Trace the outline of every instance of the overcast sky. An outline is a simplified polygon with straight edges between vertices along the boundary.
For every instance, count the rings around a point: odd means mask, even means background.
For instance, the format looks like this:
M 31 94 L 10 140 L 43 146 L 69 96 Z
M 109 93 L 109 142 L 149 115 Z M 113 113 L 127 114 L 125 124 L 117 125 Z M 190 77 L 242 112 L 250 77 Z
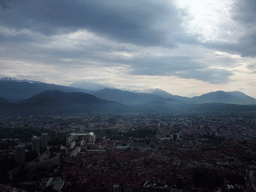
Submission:
M 139 90 L 155 88 L 159 88 L 177 95 L 192 96 L 218 90 L 229 91 L 238 90 L 256 98 L 256 1 L 251 0 L 143 0 L 55 0 L 0 0 L 0 77 L 12 77 L 65 85 L 69 85 L 74 82 L 87 81 L 118 88 Z

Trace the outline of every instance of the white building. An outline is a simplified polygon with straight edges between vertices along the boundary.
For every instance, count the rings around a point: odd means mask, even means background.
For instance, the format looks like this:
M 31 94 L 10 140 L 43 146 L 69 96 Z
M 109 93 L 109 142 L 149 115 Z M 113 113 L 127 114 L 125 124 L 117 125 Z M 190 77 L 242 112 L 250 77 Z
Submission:
M 96 135 L 92 132 L 90 132 L 89 135 L 89 143 L 94 144 L 96 140 Z

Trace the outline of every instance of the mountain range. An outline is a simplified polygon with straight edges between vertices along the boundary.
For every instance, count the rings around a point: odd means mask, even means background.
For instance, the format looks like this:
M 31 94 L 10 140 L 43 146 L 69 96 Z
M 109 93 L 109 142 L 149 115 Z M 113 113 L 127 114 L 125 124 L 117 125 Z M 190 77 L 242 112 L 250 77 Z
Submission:
M 68 86 L 71 87 L 85 89 L 91 91 L 97 91 L 101 90 L 105 88 L 107 88 L 107 87 L 96 83 L 86 82 L 74 82 L 76 83 L 72 83 L 72 84 Z
M 234 105 L 246 105 L 248 106 L 256 104 L 256 99 L 253 98 L 241 92 L 236 91 L 232 92 L 226 92 L 222 91 L 212 92 L 191 98 L 174 95 L 159 89 L 141 93 L 110 88 L 103 88 L 105 89 L 95 91 L 83 89 L 78 87 L 71 87 L 24 80 L 20 81 L 15 79 L 5 78 L 0 80 L 0 107 L 3 108 L 2 113 L 9 111 L 12 115 L 14 109 L 17 111 L 21 111 L 27 108 L 27 112 L 31 111 L 31 106 L 36 110 L 45 112 L 50 111 L 56 113 L 63 112 L 80 112 L 97 110 L 128 111 L 154 111 L 158 110 L 171 111 L 180 111 L 198 109 L 208 109 L 215 106 L 224 106 L 234 108 Z M 223 107 L 219 107 L 220 110 Z M 247 106 L 246 109 L 250 109 Z
M 138 92 L 126 91 L 113 88 L 105 88 L 97 83 L 94 92 L 93 87 L 89 90 L 81 88 L 86 84 L 84 83 L 80 83 L 74 84 L 78 87 L 62 86 L 63 85 L 49 84 L 40 82 L 25 80 L 20 80 L 9 78 L 2 78 L 0 81 L 0 98 L 5 99 L 5 104 L 8 100 L 10 102 L 17 103 L 21 102 L 47 90 L 57 90 L 65 92 L 78 92 L 90 94 L 95 96 L 101 99 L 118 102 L 124 104 L 129 105 L 133 105 L 144 104 L 154 102 L 165 102 L 170 104 L 173 103 L 192 103 L 196 104 L 209 103 L 223 103 L 230 104 L 247 105 L 251 105 L 256 104 L 256 99 L 253 98 L 239 91 L 229 92 L 220 91 L 207 93 L 200 96 L 196 96 L 191 98 L 174 95 L 162 90 L 158 89 L 153 89 L 146 92 Z M 95 85 L 93 84 L 87 83 L 92 86 Z M 97 90 L 100 87 L 104 89 Z
M 193 97 L 192 100 L 195 103 L 224 103 L 229 104 L 246 105 L 251 105 L 256 104 L 256 99 L 252 98 L 241 92 L 237 91 L 232 92 L 216 91 L 218 92 L 213 92 L 202 95 L 201 96 Z
M 19 103 L 26 104 L 34 104 L 41 105 L 39 104 L 46 105 L 56 105 L 75 104 L 103 104 L 107 102 L 107 101 L 102 100 L 92 95 L 80 92 L 65 92 L 57 90 L 49 90 L 42 92 L 32 97 L 21 102 Z
M 1 79 L 0 80 L 0 98 L 3 98 L 8 100 L 8 101 L 17 103 L 24 100 L 29 98 L 44 91 L 49 90 L 58 90 L 66 92 L 83 92 L 83 89 L 76 88 L 64 86 L 53 84 L 49 84 L 36 81 L 22 80 L 15 79 L 11 78 L 3 78 Z
M 123 112 L 126 107 L 122 104 L 110 101 L 100 99 L 90 94 L 79 92 L 65 92 L 57 90 L 48 90 L 40 93 L 28 99 L 22 101 L 18 103 L 11 103 L 0 105 L 1 108 L 0 113 L 2 115 L 43 115 L 47 114 L 48 115 L 53 114 L 57 115 L 60 114 L 79 113 L 100 111 L 103 112 L 107 112 L 111 111 L 116 112 Z

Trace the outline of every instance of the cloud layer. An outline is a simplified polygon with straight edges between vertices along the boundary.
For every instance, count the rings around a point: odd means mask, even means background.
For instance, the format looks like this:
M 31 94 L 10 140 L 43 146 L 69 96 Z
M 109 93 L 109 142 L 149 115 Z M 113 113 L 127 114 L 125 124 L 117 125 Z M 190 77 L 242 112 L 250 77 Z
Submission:
M 130 87 L 137 88 L 159 87 L 173 93 L 185 95 L 198 94 L 206 92 L 210 89 L 243 90 L 249 94 L 256 93 L 256 88 L 251 86 L 255 81 L 256 27 L 255 11 L 256 2 L 247 0 L 240 1 L 230 0 L 212 2 L 199 0 L 189 1 L 179 0 L 175 1 L 159 0 L 150 1 L 144 0 L 119 1 L 115 0 L 104 1 L 60 0 L 28 0 L 24 1 L 10 0 L 0 0 L 0 76 L 10 76 L 54 83 L 67 84 L 78 81 L 88 81 L 110 85 L 122 88 Z M 181 90 L 179 83 L 185 88 Z M 202 85 L 208 87 L 203 89 Z

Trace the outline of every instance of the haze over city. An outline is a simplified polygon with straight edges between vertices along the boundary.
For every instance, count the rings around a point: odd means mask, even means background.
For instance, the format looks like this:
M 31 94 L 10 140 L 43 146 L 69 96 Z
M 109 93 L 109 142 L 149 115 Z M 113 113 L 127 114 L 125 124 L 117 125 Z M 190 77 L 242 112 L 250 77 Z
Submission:
M 187 96 L 194 96 L 217 90 L 230 91 L 241 91 L 250 96 L 256 98 L 255 29 L 256 20 L 255 14 L 256 2 L 245 0 L 218 0 L 212 1 L 206 0 L 202 1 L 198 0 L 188 1 L 183 0 L 169 1 L 165 0 L 153 1 L 142 0 L 120 1 L 111 0 L 102 2 L 97 0 L 89 1 L 46 0 L 42 1 L 34 0 L 21 1 L 9 0 L 0 0 L 0 77 L 11 77 L 64 85 L 69 85 L 75 82 L 90 82 L 120 89 L 139 90 L 158 88 L 176 95 Z

